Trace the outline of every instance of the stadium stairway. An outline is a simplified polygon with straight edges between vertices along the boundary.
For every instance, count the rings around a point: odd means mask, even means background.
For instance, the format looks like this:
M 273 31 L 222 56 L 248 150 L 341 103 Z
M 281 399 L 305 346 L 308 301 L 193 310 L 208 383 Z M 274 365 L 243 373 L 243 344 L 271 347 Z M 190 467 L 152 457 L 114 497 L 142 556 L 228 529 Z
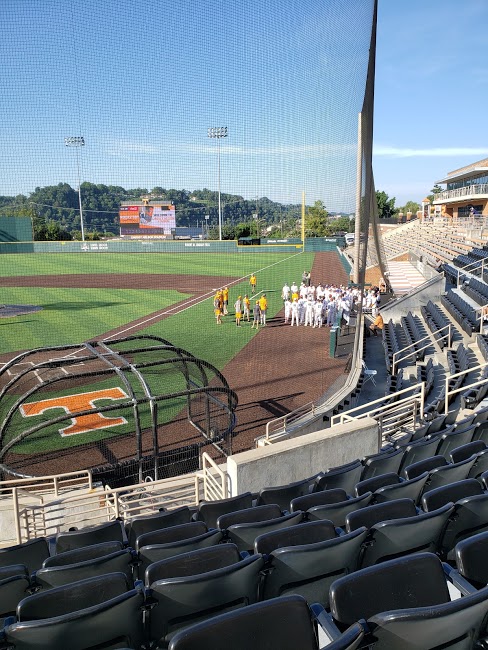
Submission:
M 389 281 L 393 291 L 397 295 L 403 295 L 423 284 L 425 280 L 424 276 L 409 262 L 388 261 L 389 277 Z

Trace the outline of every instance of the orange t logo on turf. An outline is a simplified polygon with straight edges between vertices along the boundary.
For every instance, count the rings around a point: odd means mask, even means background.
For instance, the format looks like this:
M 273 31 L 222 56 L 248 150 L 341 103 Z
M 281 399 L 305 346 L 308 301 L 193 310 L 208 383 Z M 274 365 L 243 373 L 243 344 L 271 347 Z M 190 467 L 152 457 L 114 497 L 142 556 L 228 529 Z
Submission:
M 117 387 L 62 397 L 58 397 L 24 404 L 19 408 L 24 417 L 30 417 L 39 415 L 50 409 L 62 409 L 69 414 L 96 408 L 94 404 L 97 400 L 117 400 L 129 397 L 122 389 Z M 73 417 L 71 426 L 58 430 L 62 436 L 84 433 L 121 425 L 128 423 L 124 417 L 107 417 L 100 413 L 95 411 L 92 413 Z

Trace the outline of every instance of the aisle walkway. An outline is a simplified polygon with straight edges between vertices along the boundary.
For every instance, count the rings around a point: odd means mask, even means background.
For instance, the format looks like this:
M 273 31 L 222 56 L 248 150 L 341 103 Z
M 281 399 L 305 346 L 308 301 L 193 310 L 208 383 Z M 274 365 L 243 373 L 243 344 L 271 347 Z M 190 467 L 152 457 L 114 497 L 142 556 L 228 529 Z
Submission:
M 388 269 L 390 273 L 389 278 L 390 284 L 396 296 L 405 294 L 422 284 L 426 281 L 423 275 L 409 262 L 402 262 L 388 261 Z

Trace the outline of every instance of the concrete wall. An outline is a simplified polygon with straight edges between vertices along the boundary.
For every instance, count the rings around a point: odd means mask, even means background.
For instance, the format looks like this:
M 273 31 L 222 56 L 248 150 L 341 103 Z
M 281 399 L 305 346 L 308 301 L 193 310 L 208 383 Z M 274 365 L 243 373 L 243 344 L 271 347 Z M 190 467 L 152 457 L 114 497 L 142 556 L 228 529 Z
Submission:
M 379 435 L 377 422 L 370 418 L 366 418 L 324 430 L 304 435 L 294 439 L 276 443 L 267 447 L 240 453 L 227 459 L 227 470 L 230 482 L 230 490 L 232 496 L 248 491 L 256 492 L 264 487 L 282 485 L 308 477 L 330 468 L 335 467 L 377 452 L 379 447 Z

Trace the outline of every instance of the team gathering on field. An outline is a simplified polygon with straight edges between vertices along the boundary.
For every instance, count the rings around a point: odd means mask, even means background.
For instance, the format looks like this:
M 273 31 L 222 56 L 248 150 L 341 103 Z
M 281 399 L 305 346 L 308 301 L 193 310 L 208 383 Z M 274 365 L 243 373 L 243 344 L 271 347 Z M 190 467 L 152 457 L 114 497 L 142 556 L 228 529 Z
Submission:
M 357 312 L 357 304 L 361 296 L 359 289 L 355 287 L 338 286 L 320 282 L 315 286 L 312 281 L 310 272 L 304 271 L 300 287 L 295 281 L 289 285 L 286 281 L 281 291 L 281 298 L 283 302 L 283 324 L 294 326 L 302 325 L 317 328 L 324 326 L 331 327 L 335 324 L 339 312 L 347 325 L 350 321 L 351 315 Z M 268 299 L 264 292 L 256 299 L 251 308 L 251 300 L 248 294 L 238 296 L 234 304 L 235 323 L 237 327 L 241 327 L 241 321 L 251 322 L 251 310 L 253 315 L 251 328 L 259 329 L 259 325 L 265 326 L 268 308 Z M 222 317 L 229 314 L 229 287 L 217 289 L 213 302 L 214 314 L 218 325 L 222 324 Z M 377 286 L 364 293 L 362 308 L 376 318 L 381 299 L 380 290 Z M 256 273 L 250 276 L 251 296 L 255 293 L 257 285 Z

